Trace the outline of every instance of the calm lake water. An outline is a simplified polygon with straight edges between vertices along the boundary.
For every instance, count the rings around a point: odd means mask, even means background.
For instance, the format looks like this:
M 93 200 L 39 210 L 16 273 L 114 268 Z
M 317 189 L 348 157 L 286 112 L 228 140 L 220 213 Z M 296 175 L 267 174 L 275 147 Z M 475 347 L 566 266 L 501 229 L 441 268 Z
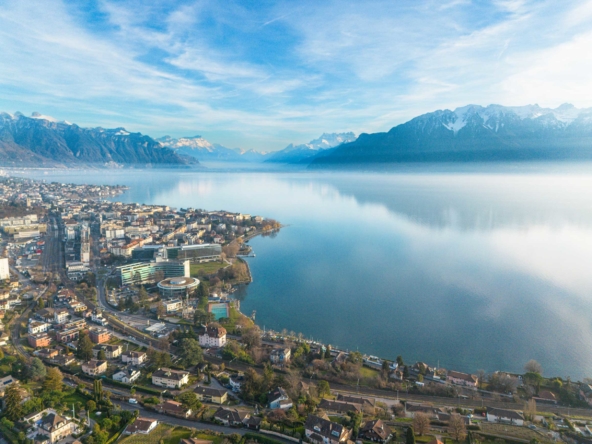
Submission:
M 402 170 L 394 173 L 254 172 L 96 171 L 25 172 L 29 177 L 66 182 L 127 185 L 131 188 L 120 200 L 249 213 L 274 218 L 289 226 L 273 237 L 258 237 L 251 241 L 257 258 L 248 259 L 254 278 L 241 305 L 244 313 L 257 309 L 257 323 L 267 328 L 291 330 L 336 345 L 392 359 L 401 354 L 407 362 L 421 361 L 463 371 L 494 370 L 521 371 L 525 362 L 534 358 L 543 364 L 545 374 L 577 377 L 592 376 L 592 177 L 592 167 L 552 169 L 501 168 L 468 172 Z

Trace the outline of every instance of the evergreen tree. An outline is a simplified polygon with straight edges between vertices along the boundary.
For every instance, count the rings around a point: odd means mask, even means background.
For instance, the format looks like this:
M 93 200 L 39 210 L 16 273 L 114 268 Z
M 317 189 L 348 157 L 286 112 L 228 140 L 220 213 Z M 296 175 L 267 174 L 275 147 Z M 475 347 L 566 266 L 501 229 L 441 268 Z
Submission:
M 89 337 L 87 333 L 81 330 L 79 337 L 78 344 L 76 352 L 77 357 L 85 361 L 92 359 L 93 355 L 92 351 L 93 347 L 93 344 Z
M 43 390 L 48 391 L 58 391 L 62 390 L 63 380 L 63 376 L 60 370 L 56 367 L 51 367 L 47 369 L 46 376 L 42 386 Z
M 34 380 L 41 380 L 45 378 L 47 371 L 45 365 L 38 357 L 33 358 L 29 367 L 27 367 L 27 376 Z
M 6 390 L 5 398 L 4 400 L 6 408 L 5 409 L 5 414 L 8 419 L 14 421 L 22 419 L 23 414 L 22 407 L 22 397 L 20 391 L 21 390 L 17 384 L 11 384 Z
M 96 403 L 98 403 L 102 400 L 103 396 L 102 380 L 98 379 L 100 380 L 95 380 L 93 383 L 93 389 L 94 399 Z
M 408 427 L 406 434 L 406 444 L 415 444 L 415 435 L 412 427 Z
M 106 356 L 105 351 L 101 349 L 102 350 L 99 350 L 97 357 L 98 360 L 106 360 Z

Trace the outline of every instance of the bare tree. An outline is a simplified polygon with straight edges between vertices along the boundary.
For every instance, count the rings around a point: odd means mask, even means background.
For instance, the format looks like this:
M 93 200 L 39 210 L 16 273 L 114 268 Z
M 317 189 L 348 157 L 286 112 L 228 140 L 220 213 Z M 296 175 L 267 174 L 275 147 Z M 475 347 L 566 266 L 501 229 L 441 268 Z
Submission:
M 420 412 L 415 412 L 413 420 L 413 428 L 417 434 L 422 435 L 430 431 L 430 421 L 428 415 L 424 413 Z
M 542 376 L 543 370 L 541 364 L 539 363 L 535 360 L 530 360 L 525 364 L 524 369 L 527 373 L 534 373 L 541 374 Z
M 465 440 L 467 434 L 465 422 L 464 418 L 457 413 L 453 413 L 450 418 L 448 430 L 451 436 L 455 441 L 460 442 Z
M 478 385 L 481 389 L 483 386 L 484 381 L 485 383 L 485 378 L 486 374 L 485 370 L 481 369 L 477 371 L 476 375 L 478 379 Z
M 529 417 L 531 421 L 532 420 L 536 414 L 537 411 L 535 399 L 530 399 L 525 405 L 524 412 L 525 416 Z

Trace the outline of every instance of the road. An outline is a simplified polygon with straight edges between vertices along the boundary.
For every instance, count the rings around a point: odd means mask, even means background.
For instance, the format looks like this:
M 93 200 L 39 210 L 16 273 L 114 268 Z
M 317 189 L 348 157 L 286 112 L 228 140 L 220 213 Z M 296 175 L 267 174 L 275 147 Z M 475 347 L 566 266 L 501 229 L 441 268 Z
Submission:
M 175 417 L 162 414 L 152 411 L 144 409 L 141 405 L 132 405 L 128 403 L 120 401 L 114 401 L 113 403 L 118 405 L 121 409 L 132 411 L 139 410 L 140 416 L 150 418 L 156 419 L 161 422 L 175 425 L 203 430 L 210 430 L 216 432 L 227 434 L 236 433 L 240 435 L 254 431 L 243 428 L 239 428 L 227 427 L 214 424 L 199 422 Z M 283 442 L 287 444 L 295 444 L 291 441 L 283 439 L 274 435 L 269 437 L 275 440 Z

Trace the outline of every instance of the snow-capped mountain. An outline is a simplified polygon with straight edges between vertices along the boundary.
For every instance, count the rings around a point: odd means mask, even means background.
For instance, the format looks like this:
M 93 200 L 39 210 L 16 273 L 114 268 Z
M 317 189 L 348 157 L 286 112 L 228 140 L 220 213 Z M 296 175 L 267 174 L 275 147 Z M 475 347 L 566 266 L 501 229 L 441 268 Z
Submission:
M 452 110 L 440 110 L 422 115 L 395 127 L 386 133 L 363 134 L 354 142 L 344 144 L 323 156 L 317 156 L 311 161 L 315 165 L 400 162 L 500 161 L 592 159 L 592 108 L 579 109 L 570 104 L 565 104 L 553 109 L 533 105 L 508 107 L 497 105 L 482 106 L 468 105 Z
M 157 139 L 163 146 L 176 150 L 180 154 L 192 157 L 202 161 L 219 161 L 242 162 L 256 162 L 261 161 L 266 154 L 251 150 L 246 151 L 238 148 L 233 149 L 217 144 L 213 144 L 201 136 L 197 135 L 192 137 L 182 137 L 177 139 L 167 136 Z
M 345 133 L 325 133 L 318 138 L 304 144 L 296 145 L 290 144 L 283 150 L 270 154 L 266 162 L 285 163 L 301 163 L 309 161 L 321 151 L 330 149 L 338 146 L 344 143 L 352 142 L 356 140 L 356 136 L 352 131 Z
M 177 166 L 198 163 L 193 160 L 180 157 L 170 149 L 165 148 L 153 139 L 139 133 L 131 133 L 122 128 L 109 129 L 99 128 L 83 128 L 65 121 L 59 122 L 55 118 L 37 113 L 28 118 L 21 113 L 9 114 L 0 112 L 0 166 L 64 166 L 101 165 L 106 166 L 147 165 L 172 165 Z

